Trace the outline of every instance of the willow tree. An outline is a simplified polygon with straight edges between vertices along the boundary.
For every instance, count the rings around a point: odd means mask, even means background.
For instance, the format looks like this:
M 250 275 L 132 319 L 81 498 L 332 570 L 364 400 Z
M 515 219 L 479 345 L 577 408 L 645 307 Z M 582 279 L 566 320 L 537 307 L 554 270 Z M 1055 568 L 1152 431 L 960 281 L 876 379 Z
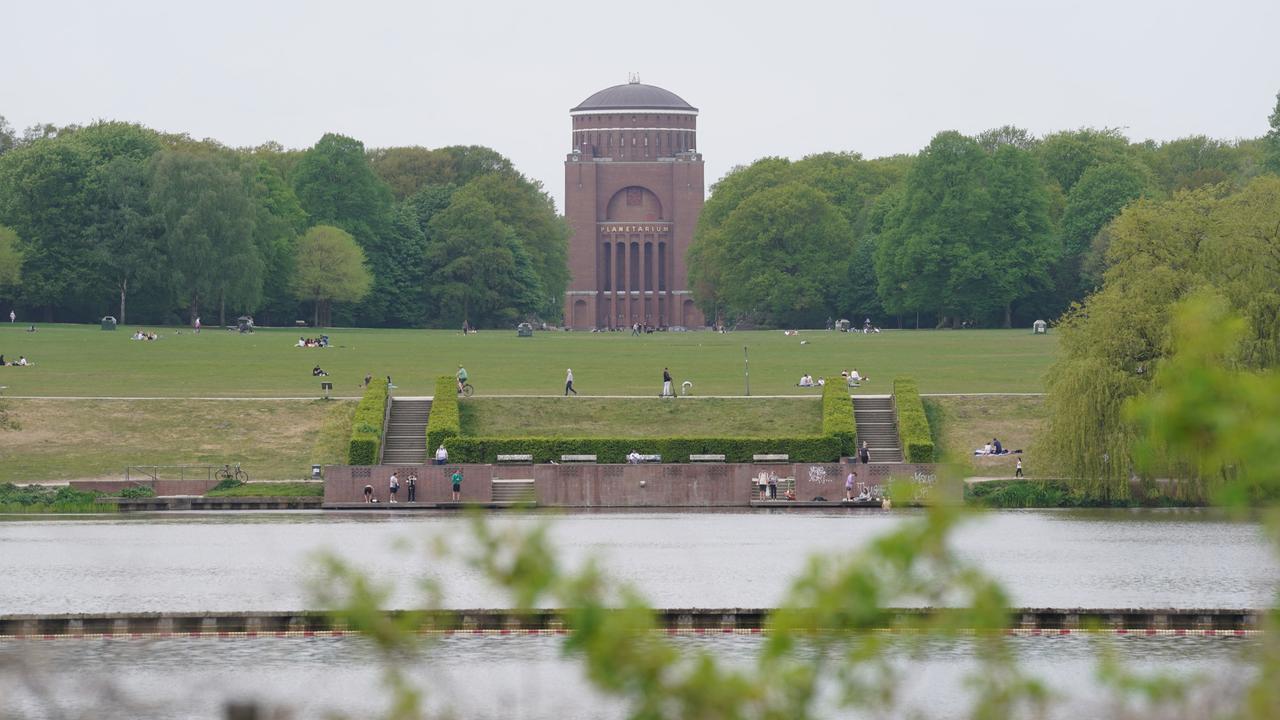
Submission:
M 1131 480 L 1137 477 L 1178 477 L 1199 482 L 1197 474 L 1176 466 L 1134 468 L 1133 455 L 1134 430 L 1122 413 L 1125 403 L 1148 392 L 1152 378 L 1173 351 L 1171 320 L 1176 303 L 1199 290 L 1223 296 L 1231 311 L 1246 318 L 1237 362 L 1245 369 L 1264 369 L 1280 365 L 1280 206 L 1280 178 L 1259 177 L 1234 196 L 1223 186 L 1181 193 L 1166 201 L 1141 200 L 1125 209 L 1109 228 L 1111 239 L 1102 289 L 1068 312 L 1059 325 L 1062 354 L 1048 374 L 1048 422 L 1040 443 L 1050 467 L 1071 479 L 1075 488 L 1089 496 L 1112 500 L 1129 498 Z
M 313 302 L 313 325 L 319 327 L 329 324 L 331 317 L 332 302 L 357 302 L 367 294 L 372 283 L 372 276 L 366 265 L 365 254 L 350 234 L 333 226 L 320 225 L 310 228 L 298 242 L 295 259 L 294 273 L 290 285 L 296 299 Z

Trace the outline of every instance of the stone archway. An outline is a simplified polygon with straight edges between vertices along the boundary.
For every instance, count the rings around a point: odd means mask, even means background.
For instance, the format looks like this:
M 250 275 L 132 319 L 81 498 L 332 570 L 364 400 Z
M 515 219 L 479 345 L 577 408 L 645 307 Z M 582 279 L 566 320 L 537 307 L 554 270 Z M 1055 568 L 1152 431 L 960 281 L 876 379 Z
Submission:
M 620 190 L 612 196 L 607 205 L 605 217 L 607 221 L 640 222 L 652 222 L 665 220 L 661 201 L 656 194 L 646 188 L 639 186 L 630 186 Z

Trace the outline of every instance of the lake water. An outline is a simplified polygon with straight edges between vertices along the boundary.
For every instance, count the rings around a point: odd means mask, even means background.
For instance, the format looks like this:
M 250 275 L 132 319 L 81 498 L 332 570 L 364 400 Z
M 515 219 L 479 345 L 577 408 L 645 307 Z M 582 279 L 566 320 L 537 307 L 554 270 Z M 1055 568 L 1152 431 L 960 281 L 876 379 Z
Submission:
M 265 709 L 289 710 L 291 718 L 319 718 L 335 712 L 351 718 L 384 717 L 389 705 L 380 659 L 365 641 L 349 638 L 78 640 L 0 642 L 0 716 L 30 719 L 80 717 L 102 720 L 158 718 L 220 718 L 226 701 L 257 701 Z M 604 696 L 589 684 L 575 660 L 563 656 L 557 637 L 489 637 L 443 638 L 419 653 L 397 659 L 397 665 L 424 692 L 433 717 L 486 718 L 509 720 L 576 720 L 624 718 L 626 707 L 616 698 Z M 1215 684 L 1198 703 L 1237 698 L 1240 685 L 1254 676 L 1242 661 L 1258 642 L 1234 638 L 1129 638 L 1105 640 L 1073 636 L 1015 638 L 1010 641 L 1023 671 L 1043 680 L 1058 697 L 1047 717 L 1067 719 L 1112 716 L 1113 702 L 1094 680 L 1099 642 L 1106 642 L 1130 671 L 1153 671 Z M 904 717 L 912 709 L 932 718 L 962 718 L 971 700 L 963 681 L 975 669 L 972 648 L 965 643 L 931 642 L 922 657 L 896 652 L 893 665 L 902 673 L 898 708 L 886 715 L 858 714 L 845 709 L 817 713 L 821 717 Z M 686 655 L 705 650 L 732 663 L 752 663 L 762 642 L 758 637 L 720 636 L 674 640 Z M 1202 717 L 1192 710 L 1179 717 Z
M 0 613 L 299 609 L 315 606 L 307 586 L 321 577 L 313 558 L 320 552 L 334 552 L 398 587 L 393 605 L 419 606 L 421 580 L 438 581 L 448 607 L 505 607 L 511 603 L 468 568 L 427 550 L 435 537 L 461 548 L 471 535 L 467 519 L 452 515 L 277 513 L 210 513 L 0 519 Z M 357 638 L 172 639 L 0 641 L 0 717 L 219 718 L 226 700 L 258 699 L 302 718 L 336 712 L 365 718 L 388 709 L 380 660 L 365 641 Z M 955 534 L 956 549 L 1004 582 L 1016 605 L 1063 607 L 1260 607 L 1272 604 L 1280 581 L 1280 567 L 1259 526 L 1202 510 L 1001 511 L 970 519 Z M 791 575 L 813 553 L 853 553 L 915 512 L 595 513 L 491 517 L 495 523 L 552 523 L 552 540 L 570 566 L 598 557 L 613 578 L 633 584 L 656 606 L 755 607 L 775 605 L 784 595 Z M 397 662 L 427 693 L 432 710 L 455 712 L 458 717 L 562 720 L 625 717 L 625 705 L 592 689 L 575 660 L 563 656 L 557 637 L 446 637 Z M 1128 637 L 1109 640 L 1075 636 L 1013 638 L 1019 666 L 1045 680 L 1063 696 L 1049 718 L 1107 716 L 1114 709 L 1094 679 L 1098 642 L 1109 642 L 1129 669 L 1151 669 L 1220 683 L 1202 702 L 1233 696 L 1252 671 L 1243 664 L 1255 638 Z M 895 665 L 907 673 L 897 718 L 915 707 L 934 717 L 962 717 L 967 706 L 964 677 L 975 666 L 971 645 L 931 641 L 922 654 L 896 654 Z M 750 664 L 761 646 L 759 637 L 720 636 L 674 640 L 687 654 L 706 649 L 731 662 Z
M 319 552 L 334 552 L 398 587 L 395 606 L 421 606 L 420 580 L 441 582 L 445 607 L 506 607 L 511 603 L 470 569 L 428 552 L 429 538 L 443 538 L 460 547 L 471 537 L 467 519 L 452 515 L 277 513 L 212 513 L 0 521 L 0 613 L 117 611 L 288 610 L 314 607 L 307 586 L 319 576 L 314 559 Z M 1258 524 L 1234 521 L 1205 510 L 1107 510 L 1099 511 L 1005 511 L 983 515 L 962 525 L 955 535 L 956 548 L 1003 582 L 1016 605 L 1044 607 L 1260 607 L 1272 604 L 1280 578 L 1280 567 Z M 635 585 L 653 605 L 663 607 L 768 607 L 781 600 L 796 569 L 813 553 L 851 553 L 908 517 L 912 512 L 779 512 L 723 513 L 594 513 L 553 516 L 494 516 L 496 523 L 552 522 L 552 537 L 569 565 L 598 557 L 613 578 Z

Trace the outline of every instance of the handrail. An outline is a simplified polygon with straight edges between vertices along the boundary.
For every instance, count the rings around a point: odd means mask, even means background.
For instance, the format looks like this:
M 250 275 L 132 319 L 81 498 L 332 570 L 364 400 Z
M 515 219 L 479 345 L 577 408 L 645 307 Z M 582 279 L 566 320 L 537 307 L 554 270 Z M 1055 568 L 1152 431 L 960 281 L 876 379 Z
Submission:
M 203 479 L 211 481 L 215 471 L 221 469 L 223 465 L 191 465 L 149 465 L 127 466 L 125 470 L 125 482 L 133 482 L 132 474 L 136 473 L 144 476 L 151 481 L 155 482 L 160 480 L 160 471 L 164 469 L 176 469 L 180 472 L 178 480 L 199 479 L 199 473 L 194 477 L 187 477 L 187 470 L 203 470 Z

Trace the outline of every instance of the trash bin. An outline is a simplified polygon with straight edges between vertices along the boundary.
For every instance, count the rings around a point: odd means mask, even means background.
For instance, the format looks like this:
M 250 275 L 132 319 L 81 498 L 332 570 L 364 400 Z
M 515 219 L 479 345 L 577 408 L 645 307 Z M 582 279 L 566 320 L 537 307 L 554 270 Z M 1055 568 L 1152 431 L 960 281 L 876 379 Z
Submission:
M 104 316 L 101 320 L 101 330 L 115 330 L 117 327 L 117 320 L 112 316 Z

